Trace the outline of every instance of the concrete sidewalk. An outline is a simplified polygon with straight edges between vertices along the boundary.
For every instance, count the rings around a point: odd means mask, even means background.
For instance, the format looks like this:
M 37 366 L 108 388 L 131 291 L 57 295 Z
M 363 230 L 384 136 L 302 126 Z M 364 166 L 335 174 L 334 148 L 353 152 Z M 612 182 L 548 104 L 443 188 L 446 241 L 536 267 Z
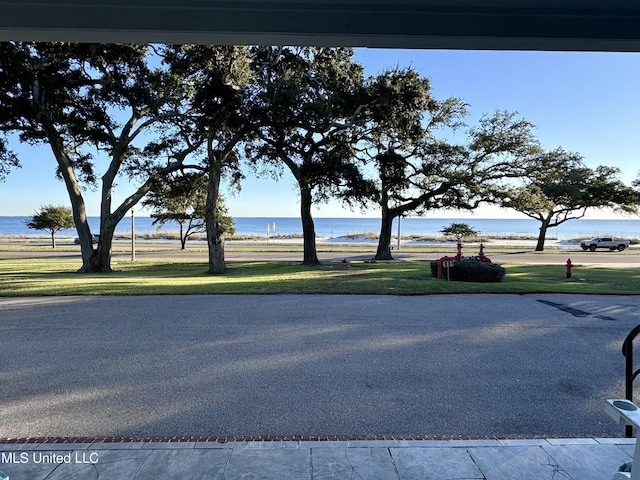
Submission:
M 283 480 L 480 480 L 610 480 L 621 464 L 631 460 L 635 440 L 620 438 L 566 438 L 558 439 L 478 440 L 366 440 L 344 441 L 275 441 L 218 443 L 214 442 L 58 443 L 0 444 L 1 459 L 0 468 L 11 480 L 130 479 L 142 480 L 175 479 L 237 480 L 244 479 Z

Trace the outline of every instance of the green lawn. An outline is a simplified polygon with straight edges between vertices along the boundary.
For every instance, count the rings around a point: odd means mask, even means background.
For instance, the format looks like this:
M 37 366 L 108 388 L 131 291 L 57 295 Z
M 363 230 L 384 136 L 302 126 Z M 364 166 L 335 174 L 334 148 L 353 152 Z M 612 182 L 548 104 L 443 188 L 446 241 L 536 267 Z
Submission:
M 378 294 L 411 295 L 454 293 L 574 293 L 601 294 L 640 294 L 640 269 L 608 269 L 575 265 L 573 279 L 566 279 L 564 267 L 555 265 L 505 265 L 507 276 L 503 282 L 486 284 L 442 281 L 430 276 L 429 261 L 378 263 L 366 263 L 354 262 L 350 270 L 340 270 L 336 263 L 327 263 L 315 268 L 301 266 L 295 262 L 228 262 L 229 272 L 224 275 L 207 275 L 205 263 L 156 261 L 119 262 L 112 265 L 120 271 L 110 274 L 79 274 L 74 272 L 81 266 L 78 261 L 51 259 L 39 260 L 17 259 L 0 260 L 0 296 L 81 295 L 215 294 L 268 294 L 285 293 Z

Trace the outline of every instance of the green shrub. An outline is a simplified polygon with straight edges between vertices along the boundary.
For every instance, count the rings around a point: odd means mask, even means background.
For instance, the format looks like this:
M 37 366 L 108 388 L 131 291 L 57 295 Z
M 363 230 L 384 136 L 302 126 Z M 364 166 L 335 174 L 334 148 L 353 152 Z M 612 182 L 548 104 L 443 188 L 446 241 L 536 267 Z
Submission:
M 463 259 L 462 261 L 453 261 L 453 266 L 449 268 L 449 276 L 450 280 L 458 281 L 477 282 L 499 282 L 503 280 L 507 271 L 499 264 L 491 263 L 487 263 L 479 260 L 471 259 Z M 430 265 L 432 276 L 437 277 L 438 265 L 438 260 L 433 260 Z M 443 269 L 443 274 L 446 278 L 446 269 Z
M 432 276 L 437 278 L 438 260 L 433 260 L 430 262 L 430 266 L 431 274 Z

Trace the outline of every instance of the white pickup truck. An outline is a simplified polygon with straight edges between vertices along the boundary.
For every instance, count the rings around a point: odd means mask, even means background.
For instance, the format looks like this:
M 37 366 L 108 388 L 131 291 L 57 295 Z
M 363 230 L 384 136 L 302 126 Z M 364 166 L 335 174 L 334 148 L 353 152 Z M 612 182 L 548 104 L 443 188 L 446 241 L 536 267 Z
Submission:
M 597 237 L 589 240 L 585 240 L 580 243 L 581 248 L 585 251 L 589 250 L 593 252 L 597 249 L 602 248 L 608 249 L 613 251 L 615 250 L 622 251 L 629 247 L 629 241 L 617 240 L 611 237 Z

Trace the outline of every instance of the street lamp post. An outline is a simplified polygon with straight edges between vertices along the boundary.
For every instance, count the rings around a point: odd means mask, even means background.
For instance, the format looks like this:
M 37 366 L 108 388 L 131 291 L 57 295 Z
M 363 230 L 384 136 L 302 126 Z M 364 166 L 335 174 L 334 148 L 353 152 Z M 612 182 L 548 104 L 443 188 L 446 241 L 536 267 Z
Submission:
M 131 213 L 131 261 L 134 262 L 135 260 L 135 232 L 134 215 L 134 211 L 132 208 Z

